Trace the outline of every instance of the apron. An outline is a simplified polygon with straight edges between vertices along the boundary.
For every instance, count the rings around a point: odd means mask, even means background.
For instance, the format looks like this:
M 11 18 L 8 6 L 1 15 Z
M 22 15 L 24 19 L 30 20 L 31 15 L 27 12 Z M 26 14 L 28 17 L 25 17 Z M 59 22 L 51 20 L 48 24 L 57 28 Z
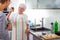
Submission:
M 16 19 L 16 26 L 17 27 L 13 28 L 14 33 L 13 34 L 14 38 L 13 36 L 13 40 L 27 40 L 26 33 L 25 35 L 26 26 L 26 22 L 24 18 L 19 16 L 17 16 Z

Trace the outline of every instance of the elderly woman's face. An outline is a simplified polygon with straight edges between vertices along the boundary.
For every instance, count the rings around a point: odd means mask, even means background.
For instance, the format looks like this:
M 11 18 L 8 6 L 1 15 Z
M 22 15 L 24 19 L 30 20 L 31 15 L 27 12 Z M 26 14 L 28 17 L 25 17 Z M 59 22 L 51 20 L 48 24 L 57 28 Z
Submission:
M 24 8 L 19 7 L 18 11 L 21 13 L 25 12 L 24 11 Z

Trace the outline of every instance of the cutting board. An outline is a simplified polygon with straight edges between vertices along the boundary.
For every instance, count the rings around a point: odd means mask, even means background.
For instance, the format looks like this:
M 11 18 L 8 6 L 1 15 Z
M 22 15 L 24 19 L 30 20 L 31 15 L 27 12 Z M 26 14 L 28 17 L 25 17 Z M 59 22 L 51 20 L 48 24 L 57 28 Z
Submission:
M 60 39 L 60 36 L 59 36 L 55 34 L 48 34 L 44 35 L 41 35 L 42 38 L 46 40 L 51 40 L 56 39 Z

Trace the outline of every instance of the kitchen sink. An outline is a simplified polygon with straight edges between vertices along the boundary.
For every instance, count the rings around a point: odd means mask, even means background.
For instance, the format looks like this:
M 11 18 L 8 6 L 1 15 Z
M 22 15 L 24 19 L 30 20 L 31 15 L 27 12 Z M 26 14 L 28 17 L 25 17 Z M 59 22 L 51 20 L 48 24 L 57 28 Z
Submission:
M 50 31 L 50 29 L 44 27 L 38 28 L 34 28 L 36 27 L 32 28 L 31 29 L 31 30 L 36 31 Z

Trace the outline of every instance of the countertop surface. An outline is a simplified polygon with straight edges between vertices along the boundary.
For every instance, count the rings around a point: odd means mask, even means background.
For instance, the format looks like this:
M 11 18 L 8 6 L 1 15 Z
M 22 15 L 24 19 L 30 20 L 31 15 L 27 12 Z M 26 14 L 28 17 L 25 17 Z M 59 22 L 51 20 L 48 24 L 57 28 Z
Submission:
M 30 30 L 30 32 L 32 35 L 36 36 L 37 38 L 41 38 L 40 36 L 42 35 L 45 35 L 45 34 L 52 34 L 51 31 L 33 31 L 33 30 Z M 44 38 L 42 37 L 42 38 Z
M 30 34 L 31 33 L 37 36 L 42 35 L 42 33 L 51 34 L 51 32 L 49 31 L 36 31 L 30 30 Z

